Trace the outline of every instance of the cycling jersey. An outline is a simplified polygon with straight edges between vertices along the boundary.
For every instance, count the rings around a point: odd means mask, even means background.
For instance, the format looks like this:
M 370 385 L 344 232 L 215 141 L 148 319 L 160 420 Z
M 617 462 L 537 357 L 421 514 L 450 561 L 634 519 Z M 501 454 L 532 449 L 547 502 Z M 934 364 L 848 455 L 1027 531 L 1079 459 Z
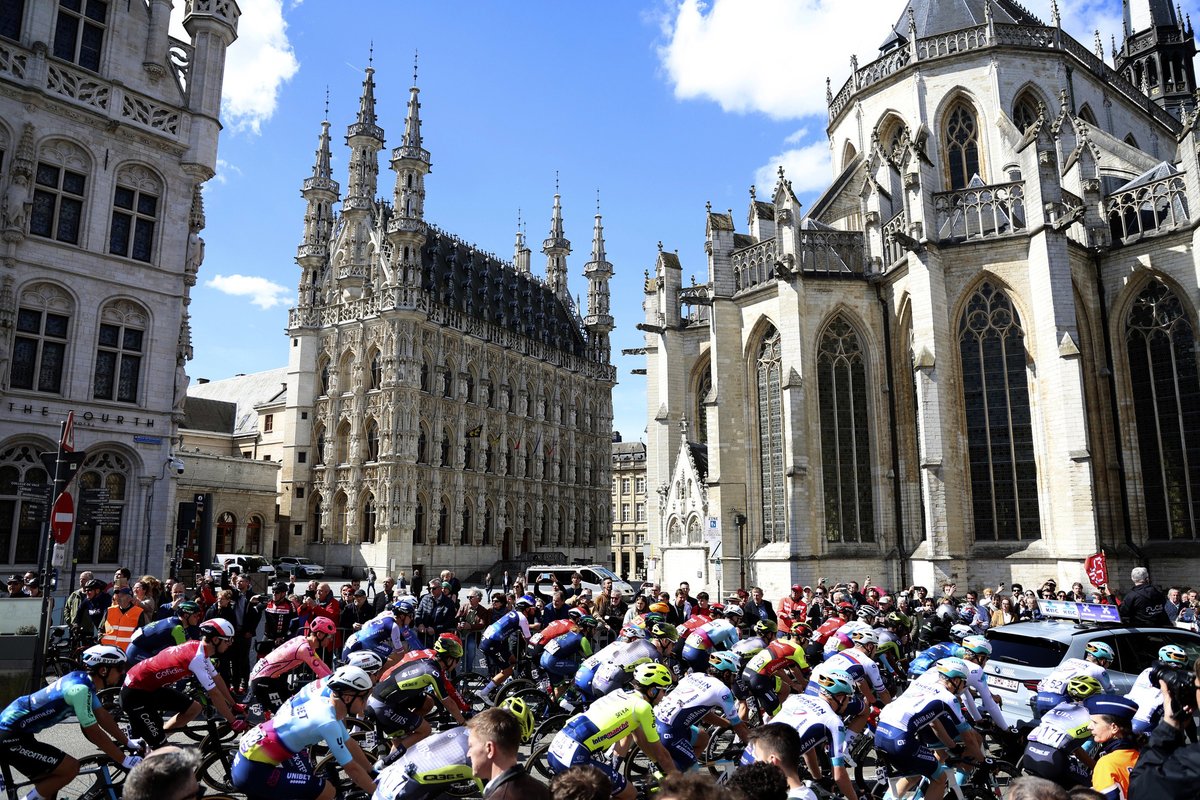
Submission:
M 474 777 L 468 754 L 468 730 L 464 727 L 457 727 L 430 736 L 413 745 L 404 756 L 383 770 L 378 777 L 377 788 L 371 800 L 422 800 L 440 795 L 448 789 L 450 784 L 472 781 L 477 791 L 483 790 L 483 782 Z
M 879 668 L 872 658 L 862 651 L 856 648 L 852 648 L 832 655 L 823 663 L 830 670 L 841 670 L 847 672 L 856 682 L 865 679 L 870 685 L 873 692 L 877 694 L 885 690 L 885 685 L 880 674 Z
M 519 629 L 523 640 L 528 641 L 531 635 L 527 616 L 523 611 L 513 610 L 503 615 L 484 630 L 481 639 L 481 643 L 488 643 L 506 639 Z
M 714 620 L 711 616 L 700 613 L 695 613 L 677 627 L 680 637 L 684 639 L 693 631 Z
M 402 665 L 423 660 L 439 660 L 439 655 L 432 647 L 420 650 L 410 651 L 403 656 L 398 664 L 385 671 L 380 677 L 380 681 L 388 677 Z M 442 669 L 442 687 L 444 695 L 453 700 L 461 710 L 468 708 L 469 704 L 465 702 L 455 687 L 452 675 Z
M 1161 718 L 1163 699 L 1160 686 L 1150 683 L 1149 675 L 1157 666 L 1151 666 L 1139 673 L 1126 697 L 1138 704 L 1138 710 L 1133 719 L 1133 733 L 1148 733 Z
M 630 681 L 633 668 L 638 664 L 651 661 L 662 662 L 663 658 L 656 645 L 647 640 L 638 640 L 628 643 L 624 649 L 617 651 L 611 659 L 601 664 L 597 668 L 588 688 L 592 697 L 599 697 L 621 688 Z M 576 686 L 580 678 L 577 674 Z
M 651 704 L 639 694 L 631 691 L 617 691 L 603 697 L 594 703 L 585 711 L 569 719 L 563 729 L 552 739 L 547 755 L 547 762 L 552 772 L 558 773 L 575 766 L 584 765 L 595 767 L 609 778 L 613 795 L 619 794 L 628 785 L 623 773 L 613 769 L 612 764 L 603 754 L 612 745 L 640 730 L 648 742 L 658 742 L 659 737 Z
M 346 744 L 348 737 L 344 724 L 337 717 L 332 696 L 317 696 L 304 698 L 294 697 L 284 704 L 274 716 L 244 734 L 239 741 L 238 754 L 251 761 L 276 766 L 290 760 L 292 756 L 309 746 L 324 741 L 340 765 L 344 766 L 352 761 L 352 754 Z
M 204 641 L 193 641 L 168 648 L 130 668 L 126 674 L 123 687 L 151 692 L 173 684 L 184 678 L 194 676 L 206 692 L 215 689 L 217 672 L 207 654 Z
M 186 641 L 199 639 L 201 634 L 198 626 L 185 627 L 178 617 L 172 616 L 149 624 L 135 631 L 126 652 L 127 663 L 134 664 L 152 656 L 171 646 L 182 644 Z
M 1037 727 L 1029 733 L 1021 763 L 1031 773 L 1069 788 L 1090 783 L 1089 772 L 1083 763 L 1070 757 L 1074 750 L 1090 739 L 1090 714 L 1083 704 L 1069 699 L 1043 714 Z
M 988 686 L 984 669 L 981 665 L 966 660 L 962 662 L 968 666 L 969 672 L 962 696 L 967 715 L 977 722 L 982 716 L 973 695 L 978 695 L 979 701 L 994 723 L 1004 729 L 1007 725 L 1001 708 Z M 935 670 L 928 670 L 916 679 L 915 683 L 933 686 L 939 684 L 940 673 Z
M 272 642 L 287 638 L 292 622 L 298 615 L 296 607 L 289 601 L 277 602 L 272 599 L 266 605 L 263 611 L 264 631 L 264 639 Z
M 909 676 L 914 678 L 924 674 L 934 664 L 941 659 L 953 657 L 958 648 L 957 644 L 950 642 L 944 642 L 933 645 L 915 656 L 909 666 L 908 671 Z
M 795 664 L 806 669 L 808 665 L 803 653 L 794 645 L 782 640 L 773 640 L 763 649 L 752 657 L 742 672 L 743 678 L 749 678 L 753 675 L 769 676 L 774 674 L 789 664 Z
M 1109 741 L 1101 746 L 1101 753 L 1092 772 L 1092 788 L 1103 796 L 1105 800 L 1124 800 L 1128 796 L 1130 775 L 1135 767 L 1140 753 L 1131 742 L 1124 740 Z
M 835 615 L 826 620 L 818 626 L 814 632 L 813 641 L 822 646 L 847 622 L 839 616 Z
M 91 679 L 86 671 L 75 671 L 68 674 L 36 692 L 15 699 L 0 714 L 0 739 L 6 733 L 37 733 L 51 727 L 71 715 L 76 717 L 81 727 L 89 727 L 97 722 L 93 710 L 101 706 Z
M 539 666 L 555 677 L 560 678 L 572 675 L 576 672 L 581 658 L 586 658 L 592 654 L 590 641 L 580 631 L 571 631 L 547 641 L 539 660 Z
M 267 655 L 257 661 L 250 674 L 250 681 L 282 678 L 288 673 L 303 666 L 310 667 L 318 679 L 331 674 L 330 668 L 314 652 L 306 637 L 299 635 L 288 640 L 274 649 Z
M 383 702 L 395 706 L 417 702 L 427 695 L 431 695 L 439 700 L 443 698 L 442 689 L 444 669 L 439 661 L 432 659 L 425 659 L 398 665 L 383 676 L 371 692 L 371 700 Z
M 530 640 L 531 645 L 539 646 L 574 629 L 576 624 L 568 618 L 552 621 L 542 629 L 532 636 Z
M 957 698 L 943 687 L 913 684 L 901 695 L 883 709 L 879 717 L 875 740 L 876 749 L 887 756 L 900 775 L 921 775 L 933 778 L 945 770 L 926 743 L 937 739 L 928 728 L 939 720 L 953 729 L 952 733 L 957 736 L 970 728 L 959 712 Z
M 702 625 L 692 631 L 683 642 L 685 651 L 689 648 L 706 651 L 713 650 L 728 650 L 739 641 L 738 629 L 731 623 L 724 619 L 716 619 Z
M 715 712 L 733 725 L 741 724 L 733 691 L 717 678 L 698 673 L 693 673 L 684 677 L 654 709 L 656 726 L 664 745 L 681 771 L 689 770 L 696 762 L 694 743 L 699 731 L 697 726 L 706 715 Z
M 779 712 L 772 720 L 792 727 L 799 733 L 801 745 L 800 755 L 822 744 L 828 744 L 833 767 L 846 766 L 847 736 L 843 721 L 822 698 L 803 694 L 797 694 L 789 697 L 783 704 Z
M 1105 693 L 1113 693 L 1113 686 L 1105 668 L 1092 662 L 1077 658 L 1070 658 L 1063 662 L 1049 675 L 1039 682 L 1035 702 L 1036 710 L 1039 715 L 1048 711 L 1066 698 L 1066 686 L 1071 679 L 1078 676 L 1087 675 L 1098 679 Z
M 840 627 L 825 642 L 822 648 L 823 658 L 827 659 L 834 654 L 854 646 L 850 634 L 857 630 L 871 630 L 870 626 L 860 620 L 850 620 Z
M 399 624 L 391 612 L 387 612 L 370 620 L 348 638 L 341 654 L 341 658 L 344 663 L 351 653 L 361 650 L 369 650 L 376 653 L 380 658 L 386 660 L 394 651 L 408 649 L 421 649 L 422 645 L 416 635 L 408 628 Z

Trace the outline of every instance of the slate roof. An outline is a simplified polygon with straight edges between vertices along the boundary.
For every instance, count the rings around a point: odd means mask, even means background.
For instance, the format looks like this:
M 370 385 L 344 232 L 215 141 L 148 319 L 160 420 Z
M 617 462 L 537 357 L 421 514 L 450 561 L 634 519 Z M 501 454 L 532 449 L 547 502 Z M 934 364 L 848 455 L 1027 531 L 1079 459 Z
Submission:
M 631 441 L 627 442 L 613 442 L 611 452 L 613 460 L 622 461 L 644 461 L 646 457 L 646 447 L 645 443 L 638 441 Z
M 235 403 L 201 397 L 188 396 L 184 408 L 184 420 L 181 427 L 185 429 L 213 432 L 227 434 L 233 433 L 237 407 Z
M 909 33 L 909 8 L 913 10 L 917 38 L 924 38 L 983 24 L 985 20 L 984 5 L 989 0 L 909 0 L 892 29 L 879 48 L 884 53 L 907 44 Z M 991 0 L 993 21 L 1000 24 L 1026 24 L 1039 26 L 1044 24 L 1029 11 L 1013 0 Z
M 687 445 L 696 468 L 698 476 L 701 482 L 706 482 L 709 466 L 707 449 L 707 445 L 703 443 L 688 441 Z
M 204 383 L 193 383 L 188 390 L 188 402 L 185 406 L 185 413 L 189 413 L 192 398 L 201 398 L 228 402 L 236 405 L 236 418 L 232 431 L 235 435 L 257 431 L 258 412 L 254 408 L 261 404 L 281 397 L 287 378 L 287 367 L 275 369 Z

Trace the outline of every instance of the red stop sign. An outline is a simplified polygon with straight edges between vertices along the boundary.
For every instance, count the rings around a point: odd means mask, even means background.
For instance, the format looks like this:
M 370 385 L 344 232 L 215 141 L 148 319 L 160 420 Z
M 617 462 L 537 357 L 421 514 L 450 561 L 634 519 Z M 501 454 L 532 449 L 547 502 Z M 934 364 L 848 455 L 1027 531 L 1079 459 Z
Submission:
M 73 500 L 69 492 L 63 491 L 55 501 L 51 513 L 51 531 L 55 542 L 59 544 L 66 544 L 70 537 L 74 524 L 75 517 Z

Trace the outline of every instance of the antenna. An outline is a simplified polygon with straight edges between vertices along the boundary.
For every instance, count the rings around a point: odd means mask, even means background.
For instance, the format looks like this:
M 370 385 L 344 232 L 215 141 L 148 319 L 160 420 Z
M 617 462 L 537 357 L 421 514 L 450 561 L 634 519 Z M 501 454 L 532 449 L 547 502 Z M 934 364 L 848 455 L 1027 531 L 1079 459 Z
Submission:
M 371 40 L 369 44 L 369 68 L 373 68 L 373 40 Z
M 416 86 L 418 78 L 418 71 L 419 51 L 415 49 L 414 53 L 413 74 L 413 85 Z
M 559 172 L 556 168 L 555 175 L 555 195 L 559 194 Z
M 325 104 L 324 109 L 326 122 L 329 118 L 330 94 L 329 84 L 327 84 L 325 88 Z

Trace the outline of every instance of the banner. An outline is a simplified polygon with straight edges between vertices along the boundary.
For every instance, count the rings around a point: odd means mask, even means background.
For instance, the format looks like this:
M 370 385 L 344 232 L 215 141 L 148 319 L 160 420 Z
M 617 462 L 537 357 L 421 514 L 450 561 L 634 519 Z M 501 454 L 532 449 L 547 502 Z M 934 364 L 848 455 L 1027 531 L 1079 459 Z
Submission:
M 1088 557 L 1085 561 L 1085 567 L 1089 580 L 1093 586 L 1100 588 L 1106 585 L 1108 580 L 1106 557 L 1103 551 Z

